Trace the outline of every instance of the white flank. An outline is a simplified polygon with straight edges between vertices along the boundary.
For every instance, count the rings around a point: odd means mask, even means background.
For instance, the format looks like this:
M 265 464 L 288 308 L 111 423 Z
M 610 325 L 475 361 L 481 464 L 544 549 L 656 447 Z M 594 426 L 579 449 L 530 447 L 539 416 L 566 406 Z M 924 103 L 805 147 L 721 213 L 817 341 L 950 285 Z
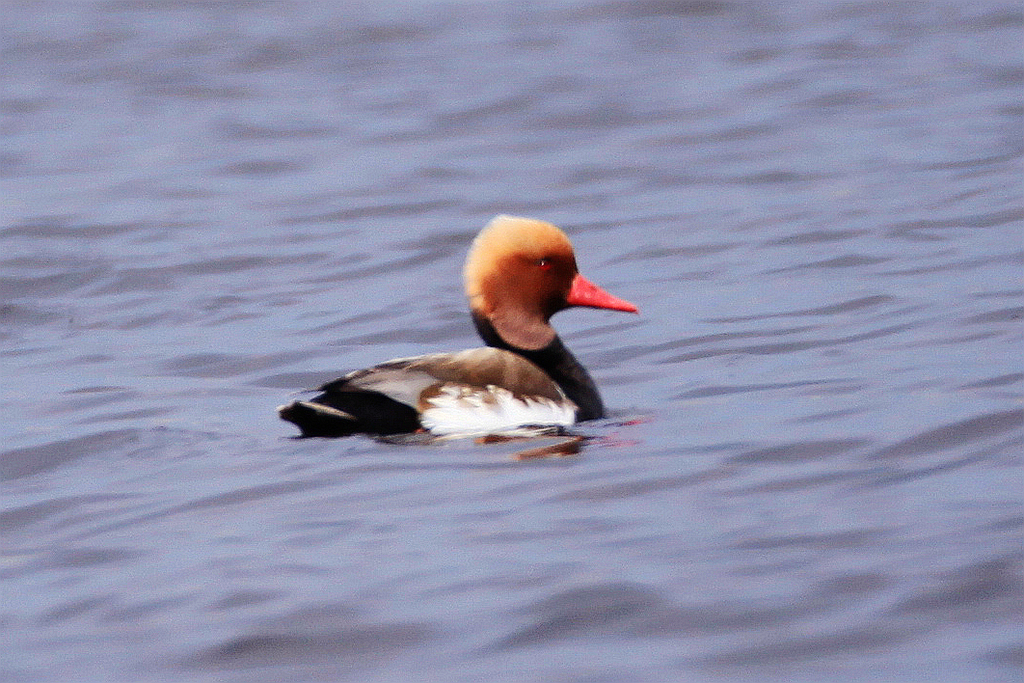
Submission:
M 475 436 L 508 432 L 524 426 L 569 426 L 575 423 L 577 407 L 570 400 L 555 401 L 545 397 L 518 397 L 506 389 L 490 384 L 484 389 L 462 385 L 446 385 L 440 388 L 440 394 L 427 400 L 428 407 L 421 412 L 421 423 L 432 433 L 446 435 Z

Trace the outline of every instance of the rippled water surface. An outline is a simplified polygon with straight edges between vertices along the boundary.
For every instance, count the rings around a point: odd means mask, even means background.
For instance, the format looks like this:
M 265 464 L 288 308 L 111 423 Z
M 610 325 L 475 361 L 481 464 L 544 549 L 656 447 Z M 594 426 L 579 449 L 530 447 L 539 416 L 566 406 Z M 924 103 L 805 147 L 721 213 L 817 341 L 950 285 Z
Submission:
M 1018 2 L 391 2 L 10 2 L 0 18 L 0 364 L 1 679 L 13 681 L 989 681 L 1020 680 L 1024 666 L 1022 411 L 1024 15 Z M 295 391 L 385 358 L 475 346 L 458 275 L 469 239 L 497 212 L 535 216 L 565 227 L 588 277 L 641 307 L 641 316 L 575 309 L 554 319 L 565 340 L 596 376 L 613 417 L 579 428 L 593 440 L 576 456 L 517 462 L 515 444 L 393 445 L 362 438 L 299 441 L 273 411 Z

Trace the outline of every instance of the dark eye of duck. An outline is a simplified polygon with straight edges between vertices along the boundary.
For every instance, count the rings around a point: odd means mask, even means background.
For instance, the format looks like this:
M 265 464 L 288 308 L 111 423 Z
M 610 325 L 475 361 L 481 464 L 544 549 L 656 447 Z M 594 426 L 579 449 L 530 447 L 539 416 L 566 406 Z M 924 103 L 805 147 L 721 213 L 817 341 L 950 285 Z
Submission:
M 541 271 L 547 271 L 551 269 L 552 265 L 551 260 L 547 258 L 541 258 L 535 263 Z

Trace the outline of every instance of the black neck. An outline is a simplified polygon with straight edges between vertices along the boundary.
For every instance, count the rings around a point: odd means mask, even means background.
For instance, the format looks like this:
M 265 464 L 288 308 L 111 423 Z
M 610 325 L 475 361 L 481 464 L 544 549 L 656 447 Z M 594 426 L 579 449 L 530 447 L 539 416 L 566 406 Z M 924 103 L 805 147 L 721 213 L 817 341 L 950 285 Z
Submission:
M 537 350 L 528 350 L 515 347 L 504 341 L 487 319 L 474 313 L 473 318 L 478 333 L 488 346 L 504 349 L 515 353 L 531 361 L 547 373 L 579 408 L 577 416 L 579 420 L 588 420 L 604 417 L 604 408 L 595 384 L 585 369 L 565 346 L 556 334 L 548 345 Z

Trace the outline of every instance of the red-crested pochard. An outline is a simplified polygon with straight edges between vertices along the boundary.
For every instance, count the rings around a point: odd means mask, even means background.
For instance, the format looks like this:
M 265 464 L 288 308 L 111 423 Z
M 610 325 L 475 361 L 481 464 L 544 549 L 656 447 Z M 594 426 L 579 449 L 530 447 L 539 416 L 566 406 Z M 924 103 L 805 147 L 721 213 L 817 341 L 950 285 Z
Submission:
M 610 295 L 579 274 L 571 243 L 560 229 L 544 221 L 501 215 L 491 220 L 473 241 L 464 266 L 464 283 L 476 329 L 487 346 L 454 353 L 441 353 L 392 360 L 370 368 L 352 372 L 319 388 L 320 394 L 307 401 L 296 401 L 277 409 L 281 418 L 297 425 L 304 436 L 344 436 L 356 433 L 387 435 L 425 430 L 437 434 L 478 434 L 498 433 L 528 426 L 568 426 L 577 421 L 604 417 L 604 407 L 592 378 L 563 344 L 548 321 L 552 315 L 566 308 L 578 306 L 637 312 L 634 304 Z

